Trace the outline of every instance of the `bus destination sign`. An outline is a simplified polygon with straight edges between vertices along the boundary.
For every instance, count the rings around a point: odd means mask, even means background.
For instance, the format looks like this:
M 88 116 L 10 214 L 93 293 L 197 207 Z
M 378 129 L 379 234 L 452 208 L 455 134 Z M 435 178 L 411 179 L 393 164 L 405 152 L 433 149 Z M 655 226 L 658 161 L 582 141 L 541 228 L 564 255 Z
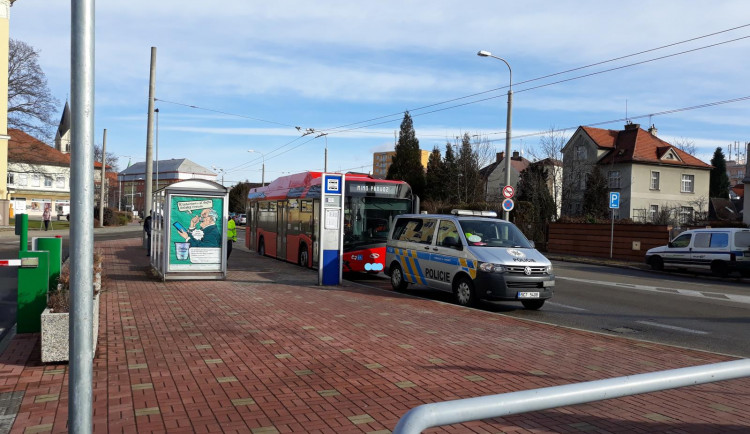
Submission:
M 357 182 L 349 182 L 345 185 L 350 194 L 355 195 L 361 195 L 381 197 L 398 197 L 398 185 L 376 184 L 372 184 Z

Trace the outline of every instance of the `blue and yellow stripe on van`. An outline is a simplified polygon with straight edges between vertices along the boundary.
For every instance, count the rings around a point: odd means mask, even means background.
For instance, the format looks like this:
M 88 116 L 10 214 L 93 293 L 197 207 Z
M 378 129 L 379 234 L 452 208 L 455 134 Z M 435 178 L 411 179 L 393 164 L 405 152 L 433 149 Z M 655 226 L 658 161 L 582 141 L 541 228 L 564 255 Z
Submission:
M 424 275 L 417 259 L 422 259 L 423 254 L 412 249 L 390 248 L 388 249 L 392 249 L 404 272 L 404 277 L 407 282 L 421 284 L 425 284 Z
M 471 260 L 463 258 L 459 258 L 459 262 L 463 271 L 469 274 L 469 275 L 472 280 L 476 278 L 476 265 L 477 265 L 476 261 Z

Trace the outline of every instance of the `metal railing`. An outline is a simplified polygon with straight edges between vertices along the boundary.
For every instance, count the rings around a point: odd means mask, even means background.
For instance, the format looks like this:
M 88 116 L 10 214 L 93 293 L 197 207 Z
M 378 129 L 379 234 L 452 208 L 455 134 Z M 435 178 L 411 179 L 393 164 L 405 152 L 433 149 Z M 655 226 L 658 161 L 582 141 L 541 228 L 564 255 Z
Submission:
M 394 429 L 393 434 L 411 434 L 420 433 L 427 428 L 511 415 L 627 396 L 750 376 L 750 359 L 732 361 L 601 380 L 472 398 L 421 405 L 410 410 L 402 417 Z

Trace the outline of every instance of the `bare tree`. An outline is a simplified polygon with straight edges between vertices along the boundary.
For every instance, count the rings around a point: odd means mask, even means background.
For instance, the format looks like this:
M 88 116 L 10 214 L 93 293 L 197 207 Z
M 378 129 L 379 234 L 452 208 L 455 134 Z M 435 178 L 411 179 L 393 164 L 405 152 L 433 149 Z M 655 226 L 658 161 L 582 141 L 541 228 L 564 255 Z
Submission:
M 679 149 L 693 156 L 697 153 L 697 147 L 694 141 L 683 137 L 681 138 L 674 139 L 672 144 Z
M 533 160 L 537 161 L 544 160 L 548 160 L 550 164 L 546 164 L 548 182 L 551 188 L 550 192 L 555 204 L 556 214 L 559 216 L 562 204 L 563 180 L 563 168 L 562 164 L 563 158 L 562 150 L 568 141 L 563 130 L 556 130 L 553 125 L 540 139 L 538 147 L 530 149 L 529 153 Z
M 8 83 L 8 126 L 21 130 L 32 136 L 54 138 L 53 133 L 56 124 L 52 117 L 55 109 L 60 103 L 54 98 L 49 90 L 46 77 L 38 63 L 39 53 L 31 46 L 21 41 L 10 39 L 9 44 Z
M 495 161 L 496 157 L 496 150 L 486 135 L 482 136 L 476 134 L 472 136 L 472 148 L 476 156 L 479 167 L 481 168 L 485 167 Z

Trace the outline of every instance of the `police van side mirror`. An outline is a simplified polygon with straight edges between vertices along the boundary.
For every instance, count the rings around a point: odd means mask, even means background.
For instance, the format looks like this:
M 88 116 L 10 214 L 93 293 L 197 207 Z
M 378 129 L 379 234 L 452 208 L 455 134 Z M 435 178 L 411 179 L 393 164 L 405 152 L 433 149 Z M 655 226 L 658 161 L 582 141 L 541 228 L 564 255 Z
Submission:
M 673 242 L 670 241 L 667 246 L 670 248 L 673 248 L 674 246 Z
M 532 240 L 529 241 L 531 248 L 535 248 L 535 242 Z

